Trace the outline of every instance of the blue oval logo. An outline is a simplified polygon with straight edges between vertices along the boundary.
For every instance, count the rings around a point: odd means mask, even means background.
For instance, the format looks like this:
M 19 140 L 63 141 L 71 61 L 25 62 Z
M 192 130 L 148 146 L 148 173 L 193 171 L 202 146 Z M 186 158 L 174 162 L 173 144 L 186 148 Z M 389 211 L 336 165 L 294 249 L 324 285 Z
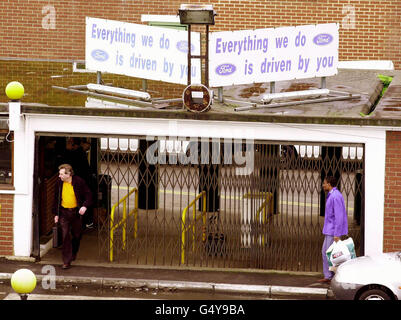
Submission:
M 324 33 L 316 35 L 313 39 L 313 42 L 317 45 L 327 45 L 333 41 L 333 36 L 329 34 Z
M 109 57 L 108 53 L 100 49 L 96 49 L 91 52 L 91 56 L 96 60 L 102 62 L 107 61 Z
M 178 42 L 177 41 L 176 47 L 178 50 L 184 53 L 188 53 L 188 41 L 183 40 Z M 195 47 L 192 43 L 191 45 L 191 51 L 192 53 L 195 49 Z
M 224 63 L 226 64 L 222 64 L 218 66 L 217 66 L 215 70 L 216 74 L 221 75 L 219 76 L 224 76 L 233 74 L 236 70 L 236 66 L 232 64 L 228 63 Z

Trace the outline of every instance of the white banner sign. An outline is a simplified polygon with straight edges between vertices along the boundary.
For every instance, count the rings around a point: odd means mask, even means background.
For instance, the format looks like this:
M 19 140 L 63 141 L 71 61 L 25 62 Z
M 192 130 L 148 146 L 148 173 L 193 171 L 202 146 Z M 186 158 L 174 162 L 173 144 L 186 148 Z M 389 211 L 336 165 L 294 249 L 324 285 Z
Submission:
M 187 72 L 188 32 L 184 31 L 102 19 L 86 17 L 86 68 L 92 70 L 113 73 L 146 79 L 162 81 L 180 84 L 187 84 Z M 191 64 L 191 83 L 201 83 L 200 59 L 192 59 Z M 193 55 L 200 55 L 200 33 L 191 33 L 191 51 Z
M 209 51 L 209 82 L 211 87 L 216 87 L 241 84 L 256 83 L 328 76 L 337 74 L 339 38 L 339 24 L 320 24 L 292 27 L 287 27 L 226 32 L 218 32 L 210 34 Z

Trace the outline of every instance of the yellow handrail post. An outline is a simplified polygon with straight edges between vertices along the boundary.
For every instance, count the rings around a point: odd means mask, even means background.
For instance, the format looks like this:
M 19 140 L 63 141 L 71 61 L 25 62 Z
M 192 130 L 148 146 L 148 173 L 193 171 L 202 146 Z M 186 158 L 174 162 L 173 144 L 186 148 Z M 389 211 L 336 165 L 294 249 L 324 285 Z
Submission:
M 192 224 L 193 236 L 192 238 L 193 242 L 192 247 L 194 251 L 195 247 L 195 223 L 197 219 L 196 218 L 196 201 L 200 199 L 200 197 L 203 197 L 204 210 L 202 214 L 205 224 L 205 218 L 204 216 L 206 212 L 206 193 L 207 192 L 203 191 L 201 193 L 197 195 L 195 199 L 183 210 L 182 217 L 182 223 L 181 230 L 182 228 L 181 241 L 181 264 L 185 264 L 185 244 L 186 238 L 185 233 L 191 228 L 190 224 L 186 229 L 185 225 L 186 221 L 186 217 L 188 209 L 192 206 L 193 208 L 193 220 Z
M 126 229 L 127 225 L 126 212 L 126 201 L 124 201 L 123 204 L 123 220 L 124 222 L 123 227 L 123 231 L 122 235 L 123 239 L 123 250 L 125 250 L 126 244 Z
M 186 233 L 185 227 L 186 213 L 189 207 L 189 206 L 185 208 L 182 215 L 182 228 L 181 245 L 181 264 L 184 264 L 185 262 L 185 231 Z
M 114 205 L 111 211 L 110 222 L 110 235 L 109 258 L 110 262 L 114 261 L 113 260 L 113 248 L 114 232 L 113 227 L 114 221 L 113 223 L 114 217 L 114 213 L 115 207 Z
M 206 208 L 206 192 L 204 192 L 203 199 L 203 205 L 202 209 L 203 209 L 202 215 L 203 225 L 203 232 L 202 239 L 204 243 L 206 240 Z
M 264 202 L 263 209 L 262 223 L 263 227 L 262 232 L 262 244 L 264 247 L 265 243 L 265 226 L 267 218 L 266 215 L 266 205 L 270 204 L 269 203 L 270 195 L 269 193 L 266 193 L 266 198 Z
M 262 204 L 259 208 L 256 213 L 256 219 L 262 223 L 262 233 L 263 231 L 261 238 L 262 245 L 265 245 L 265 236 L 264 232 L 265 226 L 267 222 L 267 212 L 266 207 L 268 204 L 269 214 L 269 215 L 273 213 L 274 200 L 272 195 L 270 192 L 266 192 L 266 196 Z M 260 221 L 261 217 L 261 212 L 262 214 L 262 221 Z
M 109 259 L 111 263 L 113 260 L 113 250 L 114 230 L 123 224 L 123 249 L 125 249 L 126 243 L 126 234 L 127 222 L 127 218 L 133 214 L 131 213 L 138 213 L 138 201 L 137 188 L 133 188 L 129 193 L 116 203 L 112 206 L 110 217 L 110 231 L 109 254 Z M 114 226 L 114 219 L 115 209 L 123 202 L 123 219 Z M 135 192 L 135 209 L 133 210 L 127 215 L 126 202 L 129 196 Z M 136 229 L 135 232 L 136 234 Z
M 194 205 L 193 208 L 193 215 L 192 232 L 192 250 L 194 253 L 195 249 L 195 229 L 196 213 L 196 205 Z

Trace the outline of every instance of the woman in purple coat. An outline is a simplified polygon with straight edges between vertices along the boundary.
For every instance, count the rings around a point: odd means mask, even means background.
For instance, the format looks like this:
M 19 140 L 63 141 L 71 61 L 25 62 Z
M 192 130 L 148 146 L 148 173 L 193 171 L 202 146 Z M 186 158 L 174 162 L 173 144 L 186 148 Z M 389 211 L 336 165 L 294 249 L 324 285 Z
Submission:
M 326 254 L 326 252 L 333 242 L 339 241 L 341 236 L 348 234 L 348 224 L 347 215 L 345 207 L 345 202 L 341 192 L 336 188 L 337 180 L 334 176 L 329 176 L 324 179 L 322 187 L 327 194 L 326 198 L 324 226 L 322 232 L 324 236 L 324 240 L 322 248 L 323 270 L 324 278 L 318 281 L 322 283 L 330 283 L 334 273 L 330 271 Z

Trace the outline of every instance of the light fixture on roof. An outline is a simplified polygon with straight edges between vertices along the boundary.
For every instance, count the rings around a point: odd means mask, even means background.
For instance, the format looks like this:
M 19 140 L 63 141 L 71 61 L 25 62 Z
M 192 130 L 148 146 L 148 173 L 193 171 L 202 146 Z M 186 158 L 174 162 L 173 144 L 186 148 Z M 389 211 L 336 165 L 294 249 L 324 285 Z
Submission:
M 203 4 L 181 4 L 178 14 L 180 18 L 180 23 L 188 26 L 188 42 L 187 65 L 187 82 L 188 86 L 184 89 L 183 96 L 183 104 L 189 111 L 196 112 L 203 112 L 209 110 L 213 99 L 213 92 L 209 90 L 209 25 L 214 25 L 215 23 L 214 18 L 216 14 L 212 5 Z M 206 29 L 206 35 L 205 54 L 196 55 L 192 55 L 191 50 L 191 24 L 200 25 L 205 25 Z M 204 73 L 204 84 L 200 84 L 192 85 L 191 80 L 191 58 L 203 59 L 205 64 Z
M 89 83 L 91 84 L 87 84 L 87 89 L 91 91 L 95 91 L 104 93 L 113 94 L 126 97 L 142 99 L 142 100 L 149 101 L 151 100 L 151 97 L 149 93 L 128 89 L 109 86 L 102 85 L 98 84 L 93 84 Z
M 179 10 L 180 24 L 194 24 L 211 25 L 215 24 L 214 18 L 216 14 L 214 10 L 212 5 L 185 4 L 181 4 Z
M 261 100 L 262 103 L 269 103 L 273 100 L 278 99 L 283 99 L 300 98 L 309 97 L 309 98 L 313 97 L 324 96 L 328 95 L 331 91 L 328 89 L 311 89 L 313 90 L 293 91 L 289 92 L 271 93 L 262 95 Z

